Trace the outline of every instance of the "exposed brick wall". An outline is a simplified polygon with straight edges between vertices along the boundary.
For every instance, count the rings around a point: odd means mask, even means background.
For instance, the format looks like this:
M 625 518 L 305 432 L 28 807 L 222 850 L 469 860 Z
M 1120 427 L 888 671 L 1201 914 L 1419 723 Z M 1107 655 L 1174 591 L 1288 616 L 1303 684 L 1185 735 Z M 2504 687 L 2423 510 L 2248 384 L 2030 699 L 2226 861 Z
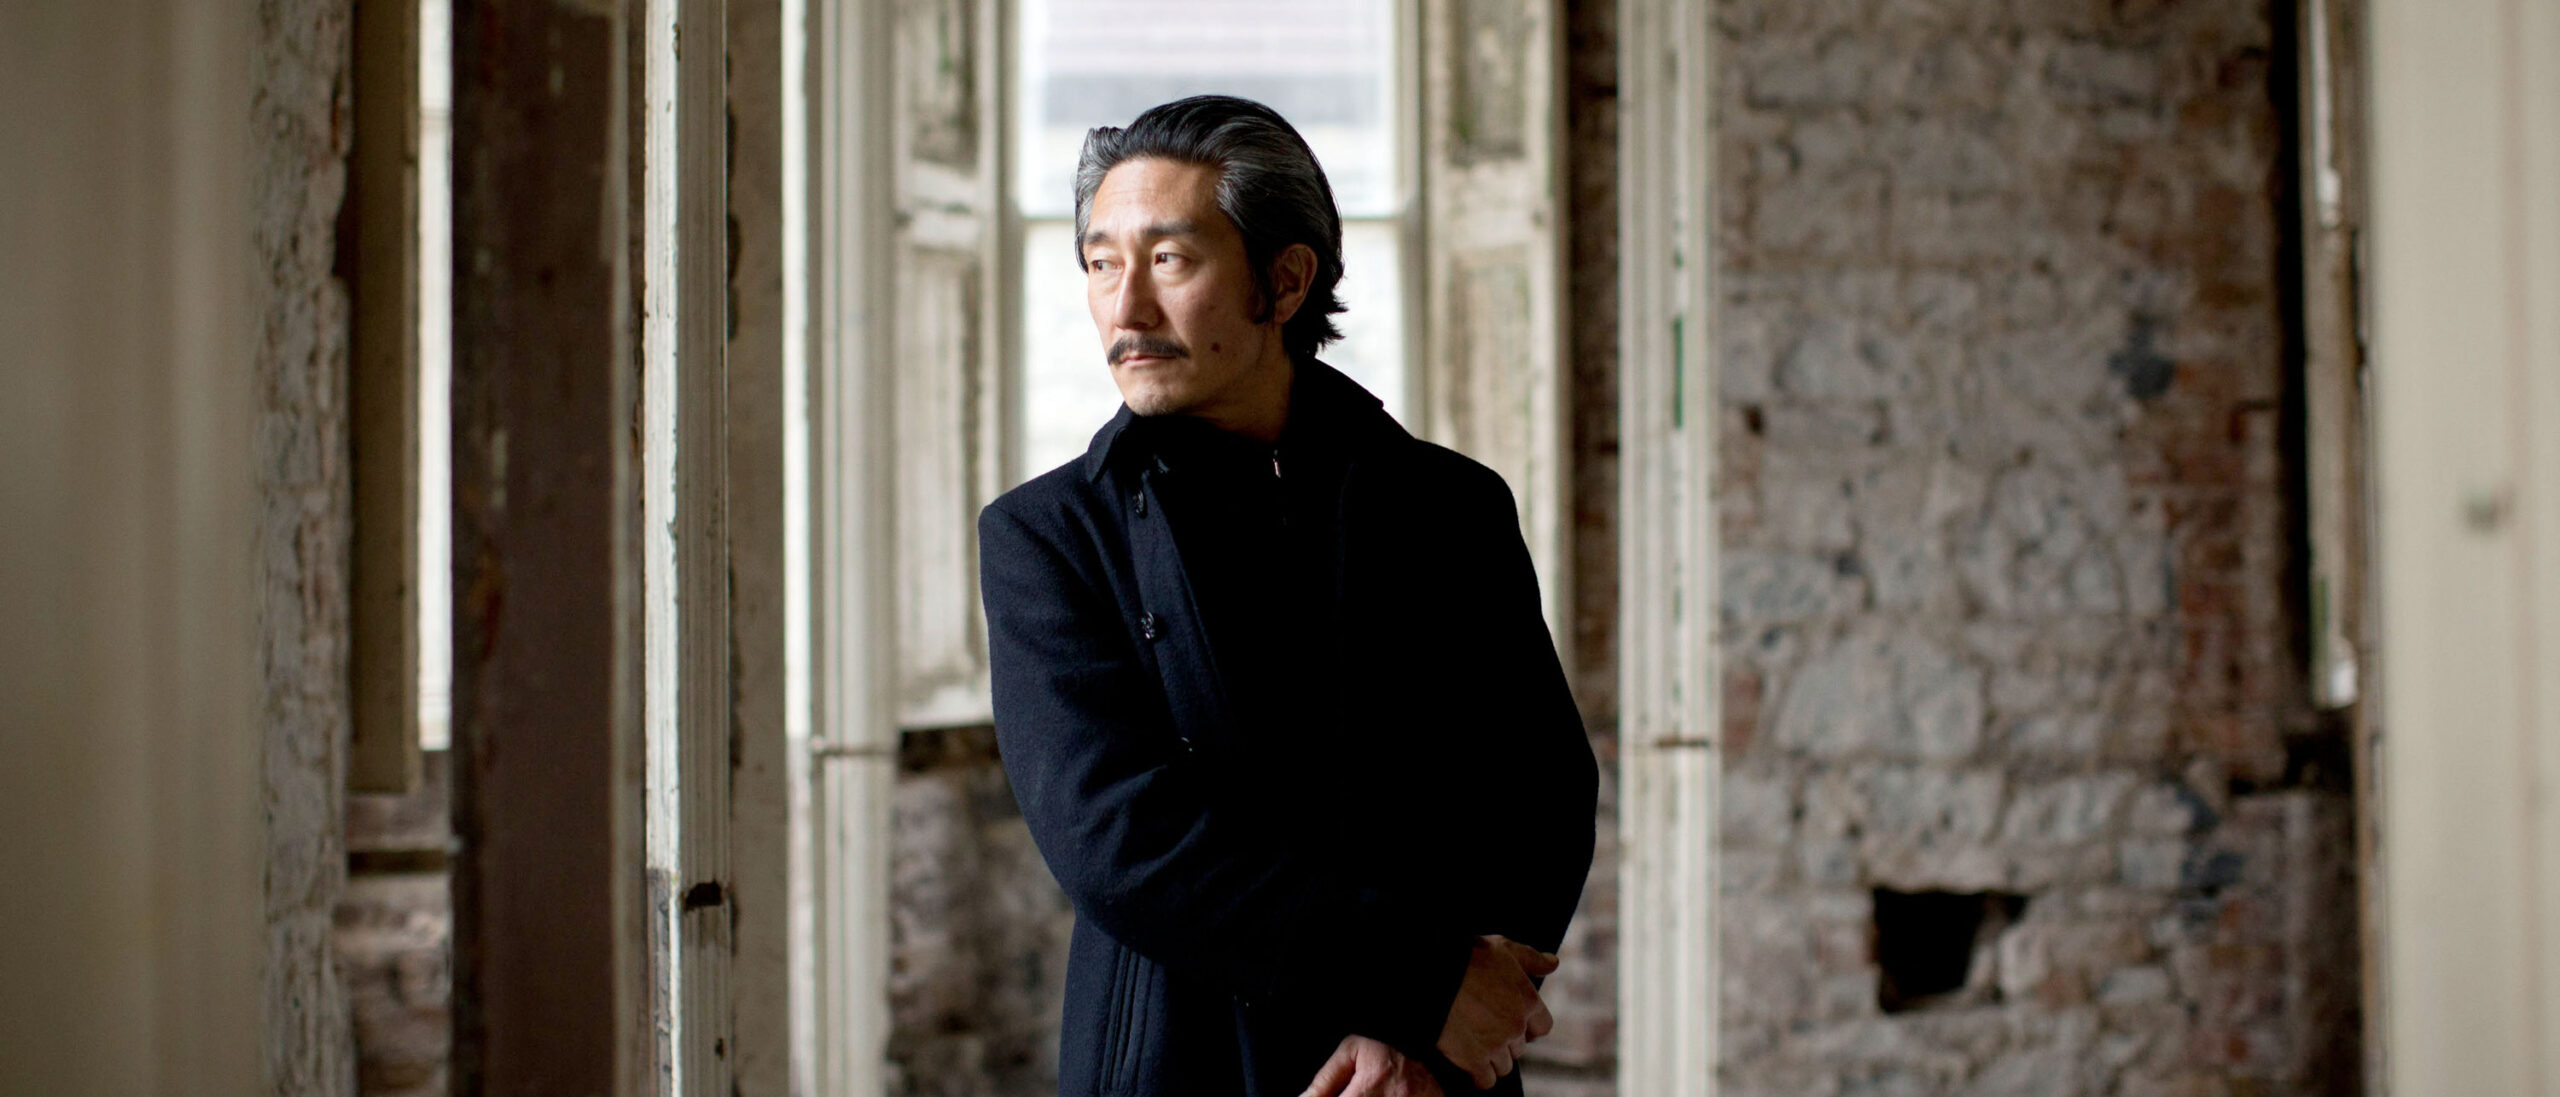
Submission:
M 347 981 L 355 1036 L 356 1092 L 372 1097 L 438 1097 L 449 1092 L 449 1061 L 451 1052 L 452 922 L 450 875 L 442 871 L 367 873 L 351 877 L 336 916 L 336 950 Z
M 353 1077 L 346 998 L 329 949 L 332 913 L 344 884 L 344 852 L 338 827 L 349 711 L 347 688 L 348 551 L 351 521 L 346 425 L 347 299 L 333 271 L 350 136 L 347 96 L 349 0 L 264 0 L 258 6 L 252 202 L 263 278 L 259 350 L 260 632 L 262 638 L 266 865 L 265 1065 L 273 1092 L 297 1097 L 351 1093 Z
M 453 915 L 450 876 L 444 857 L 452 846 L 450 755 L 438 750 L 425 756 L 420 787 L 408 794 L 354 794 L 347 801 L 346 844 L 355 865 L 335 914 L 334 952 L 348 988 L 352 1019 L 356 1091 L 369 1097 L 437 1097 L 450 1091 Z
M 921 1097 L 1035 1097 L 1056 1092 L 1058 1022 L 1063 1003 L 1072 909 L 1041 860 L 996 757 L 992 728 L 971 728 L 904 735 L 893 809 L 890 985 L 892 1093 Z
M 2275 112 L 2267 6 L 2243 0 L 1850 2 L 1846 0 L 1719 0 L 1718 347 L 1727 774 L 1720 813 L 1723 1093 L 2332 1093 L 2334 1051 L 2352 1037 L 2353 931 L 2352 883 L 2304 866 L 2349 845 L 2341 799 L 2317 790 L 2233 796 L 2286 778 L 2286 734 L 2302 723 L 2287 633 Z M 1974 941 L 1961 988 L 1886 1013 L 1876 937 L 1877 890 L 2018 895 L 2016 919 Z

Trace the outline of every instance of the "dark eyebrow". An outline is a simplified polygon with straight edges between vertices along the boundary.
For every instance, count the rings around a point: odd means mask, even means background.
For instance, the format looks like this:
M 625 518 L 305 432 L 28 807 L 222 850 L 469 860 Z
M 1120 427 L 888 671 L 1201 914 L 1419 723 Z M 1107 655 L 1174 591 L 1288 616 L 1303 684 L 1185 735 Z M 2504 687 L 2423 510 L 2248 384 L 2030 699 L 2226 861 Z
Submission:
M 1182 220 L 1148 225 L 1140 232 L 1143 237 L 1156 238 L 1196 235 L 1199 227 L 1194 221 Z M 1109 234 L 1101 230 L 1090 230 L 1082 238 L 1080 246 L 1088 247 L 1109 242 Z

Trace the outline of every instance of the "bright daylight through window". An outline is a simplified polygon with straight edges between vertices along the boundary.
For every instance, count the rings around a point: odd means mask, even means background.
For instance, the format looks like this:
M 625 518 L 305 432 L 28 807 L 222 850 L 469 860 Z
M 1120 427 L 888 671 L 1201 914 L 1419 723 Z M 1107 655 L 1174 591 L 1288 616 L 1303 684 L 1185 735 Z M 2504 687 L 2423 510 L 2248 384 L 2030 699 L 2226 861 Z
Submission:
M 452 352 L 451 325 L 451 67 L 450 0 L 420 0 L 420 112 L 418 181 L 419 333 L 419 479 L 418 488 L 419 728 L 421 748 L 438 751 L 449 746 L 450 694 L 452 656 L 450 387 Z
M 1125 124 L 1147 107 L 1192 94 L 1216 92 L 1258 99 L 1274 107 L 1303 133 L 1329 177 L 1344 223 L 1343 338 L 1321 356 L 1377 394 L 1401 420 L 1406 410 L 1406 165 L 1409 136 L 1400 87 L 1397 5 L 1365 0 L 1019 0 L 1014 202 L 1021 217 L 1023 446 L 1019 472 L 1027 478 L 1074 458 L 1120 404 L 1083 298 L 1083 280 L 1073 274 L 1073 172 L 1083 137 L 1090 127 Z

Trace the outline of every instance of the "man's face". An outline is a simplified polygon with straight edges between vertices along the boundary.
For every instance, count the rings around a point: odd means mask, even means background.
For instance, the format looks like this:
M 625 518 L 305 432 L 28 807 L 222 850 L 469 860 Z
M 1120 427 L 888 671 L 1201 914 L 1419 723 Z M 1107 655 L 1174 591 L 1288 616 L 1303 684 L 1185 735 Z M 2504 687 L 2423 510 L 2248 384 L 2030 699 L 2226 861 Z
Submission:
M 1215 204 L 1216 168 L 1151 158 L 1126 161 L 1108 171 L 1091 200 L 1082 250 L 1087 267 L 1088 303 L 1117 386 L 1130 409 L 1140 415 L 1187 414 L 1225 425 L 1258 421 L 1267 402 L 1285 400 L 1286 356 L 1280 327 L 1302 294 L 1285 294 L 1258 323 L 1256 290 L 1241 235 Z

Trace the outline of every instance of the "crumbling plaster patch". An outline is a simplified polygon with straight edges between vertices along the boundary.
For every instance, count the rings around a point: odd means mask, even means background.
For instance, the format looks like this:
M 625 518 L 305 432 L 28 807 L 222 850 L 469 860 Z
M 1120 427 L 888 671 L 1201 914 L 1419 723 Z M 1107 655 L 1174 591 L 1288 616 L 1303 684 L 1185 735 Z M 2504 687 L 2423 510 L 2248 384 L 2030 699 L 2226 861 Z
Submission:
M 333 274 L 350 136 L 346 91 L 351 9 L 345 0 L 265 0 L 260 5 L 254 110 L 256 234 L 265 290 L 258 360 L 262 397 L 258 437 L 262 508 L 259 542 L 266 734 L 263 766 L 268 833 L 267 884 L 266 1062 L 273 1093 L 341 1096 L 354 1092 L 354 1054 L 345 993 L 330 948 L 333 912 L 345 884 L 341 817 L 347 696 L 349 497 L 346 388 L 348 309 L 344 287 Z

